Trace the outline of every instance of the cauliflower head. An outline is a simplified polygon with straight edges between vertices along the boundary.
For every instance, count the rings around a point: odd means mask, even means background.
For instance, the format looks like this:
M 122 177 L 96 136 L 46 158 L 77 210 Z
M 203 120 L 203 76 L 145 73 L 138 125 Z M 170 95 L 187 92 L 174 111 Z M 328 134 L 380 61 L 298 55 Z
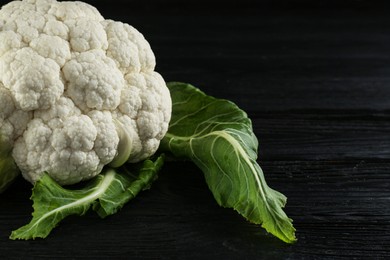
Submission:
M 140 32 L 130 25 L 120 22 L 104 19 L 95 7 L 82 2 L 58 2 L 54 0 L 25 0 L 9 2 L 0 9 L 0 136 L 12 146 L 12 156 L 26 180 L 35 183 L 45 171 L 61 185 L 71 184 L 91 178 L 100 173 L 104 166 L 115 161 L 119 157 L 130 162 L 137 162 L 154 154 L 167 130 L 171 115 L 171 100 L 169 92 L 161 75 L 155 71 L 155 57 L 149 44 Z M 125 156 L 121 154 L 124 146 L 128 149 Z

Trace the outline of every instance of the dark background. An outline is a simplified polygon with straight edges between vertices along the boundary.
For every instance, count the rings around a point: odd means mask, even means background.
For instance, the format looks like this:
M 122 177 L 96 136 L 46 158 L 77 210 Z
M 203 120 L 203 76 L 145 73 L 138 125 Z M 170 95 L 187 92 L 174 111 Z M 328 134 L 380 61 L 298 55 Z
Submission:
M 7 240 L 11 231 L 28 222 L 31 214 L 30 185 L 20 178 L 6 193 L 0 195 L 0 256 L 20 258 L 73 258 L 198 259 L 382 259 L 390 257 L 390 28 L 389 9 L 385 1 L 188 1 L 124 1 L 88 1 L 98 8 L 105 17 L 129 23 L 141 31 L 149 41 L 157 58 L 157 69 L 167 81 L 181 81 L 188 82 L 217 97 L 230 99 L 246 110 L 253 121 L 254 130 L 260 141 L 259 160 L 269 185 L 287 195 L 288 201 L 285 211 L 294 220 L 298 242 L 293 245 L 288 245 L 265 233 L 262 228 L 247 222 L 232 210 L 220 208 L 215 202 L 203 179 L 202 173 L 189 163 L 167 163 L 151 190 L 142 193 L 115 215 L 101 221 L 93 212 L 83 217 L 68 217 L 46 240 L 24 241 Z

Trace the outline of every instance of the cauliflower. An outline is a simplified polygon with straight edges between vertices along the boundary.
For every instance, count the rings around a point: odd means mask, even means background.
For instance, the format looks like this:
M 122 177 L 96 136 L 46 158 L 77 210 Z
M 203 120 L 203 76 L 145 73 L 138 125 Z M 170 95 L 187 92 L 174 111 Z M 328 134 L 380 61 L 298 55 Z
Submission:
M 82 2 L 58 2 L 54 0 L 25 0 L 11 2 L 0 9 L 0 135 L 12 148 L 12 156 L 25 179 L 33 183 L 46 172 L 61 185 L 71 184 L 94 177 L 108 164 L 117 167 L 126 161 L 138 162 L 154 154 L 167 130 L 171 115 L 171 98 L 163 78 L 155 70 L 155 58 L 150 46 L 141 33 L 130 25 L 112 20 L 105 20 L 95 7 Z

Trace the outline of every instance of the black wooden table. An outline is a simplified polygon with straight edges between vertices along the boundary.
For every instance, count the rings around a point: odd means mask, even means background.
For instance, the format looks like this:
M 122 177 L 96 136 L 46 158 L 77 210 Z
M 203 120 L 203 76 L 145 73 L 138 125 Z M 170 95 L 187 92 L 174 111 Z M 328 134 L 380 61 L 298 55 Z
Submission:
M 155 2 L 109 1 L 89 1 L 97 6 L 105 17 L 130 23 L 142 32 L 151 44 L 157 58 L 157 69 L 167 81 L 179 81 L 188 82 L 217 97 L 231 99 L 250 114 L 260 144 L 259 161 L 269 185 L 287 196 L 288 202 L 285 211 L 294 220 L 298 242 L 290 246 L 267 234 L 260 227 L 247 222 L 232 210 L 221 208 L 217 205 L 205 183 L 201 172 L 190 163 L 167 163 L 151 189 L 142 193 L 117 214 L 101 221 L 93 212 L 83 217 L 68 217 L 46 240 L 24 241 L 12 241 L 8 239 L 10 232 L 29 221 L 31 212 L 30 185 L 20 178 L 6 193 L 0 195 L 0 257 L 30 258 L 71 258 L 188 259 L 331 259 L 343 258 L 372 259 L 390 258 L 390 21 L 388 9 L 381 5 L 363 1 L 330 2 L 323 4 L 306 1 L 265 1 L 258 7 L 246 1 L 219 2 L 218 7 L 210 7 L 208 1 L 160 1 Z

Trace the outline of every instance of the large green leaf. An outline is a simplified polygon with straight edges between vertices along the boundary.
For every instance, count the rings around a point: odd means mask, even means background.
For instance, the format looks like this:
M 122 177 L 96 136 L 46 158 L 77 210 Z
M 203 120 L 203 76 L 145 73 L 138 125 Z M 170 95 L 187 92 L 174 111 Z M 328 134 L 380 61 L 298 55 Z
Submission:
M 97 176 L 82 189 L 75 190 L 65 189 L 58 184 L 46 174 L 34 185 L 32 196 L 34 210 L 32 219 L 30 223 L 12 232 L 10 239 L 33 239 L 37 237 L 44 238 L 48 236 L 51 231 L 61 220 L 70 215 L 84 215 L 92 204 L 94 210 L 102 217 L 116 213 L 123 205 L 138 194 L 142 189 L 147 189 L 156 178 L 157 174 L 163 163 L 163 157 L 161 156 L 155 161 L 147 160 L 136 170 L 123 167 L 115 170 L 109 169 Z
M 262 225 L 266 230 L 287 243 L 295 242 L 295 230 L 290 219 L 282 209 L 286 202 L 286 196 L 270 188 L 266 183 L 262 170 L 256 161 L 258 143 L 252 129 L 251 119 L 247 118 L 247 114 L 230 101 L 210 97 L 196 88 L 187 83 L 168 83 L 173 103 L 172 116 L 168 132 L 162 141 L 160 149 L 171 152 L 174 156 L 189 158 L 203 171 L 208 185 L 219 205 L 234 209 L 251 222 Z
M 12 146 L 5 140 L 0 135 L 0 193 L 1 193 L 7 189 L 8 187 L 20 173 L 19 170 L 14 161 L 11 154 L 12 152 Z

